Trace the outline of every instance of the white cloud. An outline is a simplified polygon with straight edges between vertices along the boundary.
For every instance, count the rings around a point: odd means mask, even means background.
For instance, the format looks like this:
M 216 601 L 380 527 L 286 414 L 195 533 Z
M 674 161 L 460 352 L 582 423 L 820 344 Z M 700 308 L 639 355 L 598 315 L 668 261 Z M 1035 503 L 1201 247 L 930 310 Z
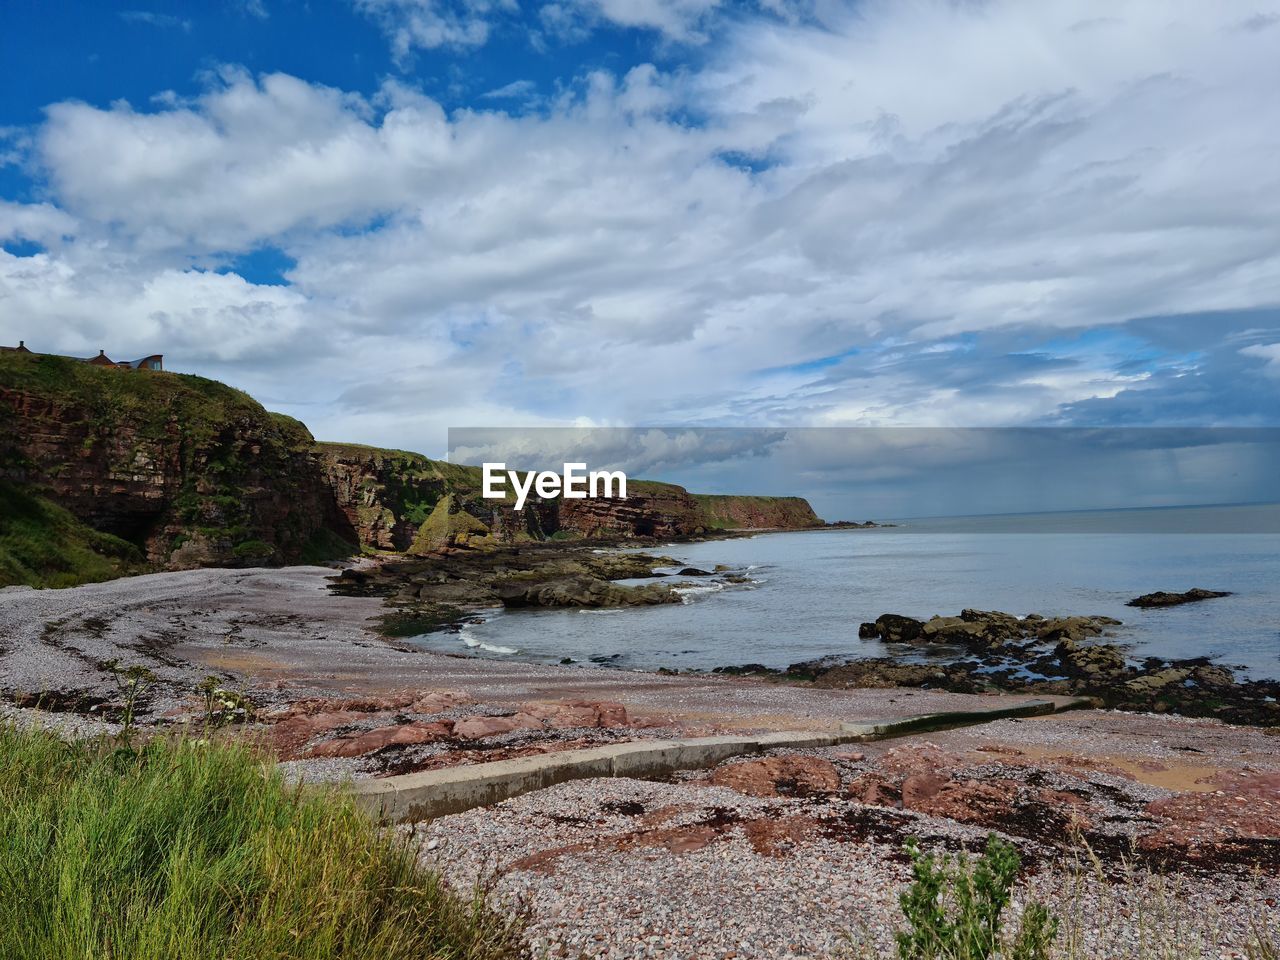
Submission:
M 471 48 L 485 45 L 490 33 L 491 20 L 517 9 L 516 0 L 354 0 L 357 8 L 377 20 L 390 40 L 394 56 L 403 63 L 417 49 L 432 50 L 443 47 Z
M 390 83 L 372 100 L 277 73 L 256 78 L 232 69 L 199 98 L 136 108 L 53 104 L 34 151 L 57 207 L 0 208 L 0 223 L 76 239 L 35 258 L 6 258 L 0 284 L 8 315 L 51 331 L 58 342 L 93 347 L 108 334 L 183 362 L 246 382 L 257 376 L 316 428 L 400 434 L 397 444 L 439 448 L 441 423 L 528 422 L 1006 423 L 1049 416 L 1060 404 L 1114 395 L 1144 377 L 1110 356 L 1040 366 L 939 347 L 985 331 L 992 338 L 1111 324 L 1133 317 L 1280 304 L 1280 130 L 1273 96 L 1280 74 L 1266 30 L 1247 30 L 1221 5 L 997 0 L 979 5 L 916 0 L 829 7 L 787 26 L 771 16 L 738 22 L 697 71 L 594 73 L 532 114 L 445 109 L 426 96 Z M 401 49 L 468 41 L 497 7 L 366 0 L 366 8 L 400 31 L 408 14 L 422 18 Z M 283 289 L 189 269 L 269 244 L 298 261 Z M 695 3 L 678 8 L 664 34 L 699 29 Z M 627 16 L 656 18 L 658 6 L 635 6 Z
M 127 10 L 118 12 L 119 17 L 123 20 L 130 23 L 138 23 L 161 28 L 175 28 L 180 29 L 184 32 L 190 32 L 192 24 L 190 20 L 172 15 L 142 10 Z
M 572 37 L 579 36 L 602 24 L 618 27 L 654 30 L 665 39 L 679 43 L 702 44 L 709 38 L 702 28 L 721 6 L 721 0 L 558 0 L 544 5 L 540 11 L 541 20 L 551 31 Z
M 1261 358 L 1266 361 L 1263 370 L 1268 376 L 1280 378 L 1280 343 L 1253 345 L 1243 348 L 1239 352 L 1244 356 Z
M 0 241 L 21 240 L 31 241 L 46 246 L 57 242 L 75 233 L 77 224 L 73 217 L 49 203 L 23 204 L 0 200 Z
M 536 91 L 536 84 L 530 80 L 523 79 L 516 80 L 482 94 L 482 99 L 529 99 Z

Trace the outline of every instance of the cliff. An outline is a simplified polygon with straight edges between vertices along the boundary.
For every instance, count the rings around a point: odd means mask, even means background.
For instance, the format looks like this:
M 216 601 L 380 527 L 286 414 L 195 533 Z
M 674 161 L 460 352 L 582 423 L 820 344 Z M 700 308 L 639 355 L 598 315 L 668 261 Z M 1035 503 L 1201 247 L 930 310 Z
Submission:
M 338 504 L 358 532 L 362 544 L 375 549 L 424 554 L 449 546 L 479 546 L 559 539 L 664 539 L 694 536 L 715 530 L 752 529 L 800 529 L 823 525 L 805 499 L 796 497 L 695 495 L 675 484 L 629 479 L 626 499 L 532 499 L 518 512 L 511 503 L 483 499 L 480 468 L 432 460 L 418 454 L 347 444 L 317 443 L 317 448 Z
M 701 515 L 707 529 L 799 529 L 822 526 L 823 522 L 814 512 L 808 501 L 800 497 L 783 497 L 694 494 Z
M 0 477 L 60 506 L 88 526 L 136 545 L 152 565 L 171 568 L 232 564 L 285 563 L 334 554 L 356 541 L 355 532 L 336 506 L 313 450 L 314 440 L 301 422 L 267 411 L 248 395 L 217 382 L 194 376 L 104 368 L 50 355 L 0 353 Z
M 145 565 L 158 568 L 305 562 L 349 555 L 357 550 L 424 554 L 454 546 L 491 546 L 560 539 L 626 539 L 677 538 L 723 529 L 802 528 L 821 524 L 801 498 L 699 496 L 675 485 L 631 479 L 626 499 L 532 500 L 523 508 L 482 498 L 481 469 L 431 459 L 416 453 L 350 444 L 317 443 L 302 423 L 267 410 L 246 394 L 218 382 L 191 375 L 98 367 L 57 356 L 0 352 L 0 481 L 13 509 L 0 517 L 0 583 L 62 584 L 102 578 Z M 46 557 L 34 546 L 43 541 L 53 545 Z

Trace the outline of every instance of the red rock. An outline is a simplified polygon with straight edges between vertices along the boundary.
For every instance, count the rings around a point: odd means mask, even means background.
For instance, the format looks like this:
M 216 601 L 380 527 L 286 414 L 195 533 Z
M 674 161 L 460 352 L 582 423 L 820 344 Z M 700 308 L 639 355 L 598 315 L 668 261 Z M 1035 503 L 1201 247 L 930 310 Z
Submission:
M 1233 845 L 1254 840 L 1280 838 L 1280 774 L 1249 774 L 1236 772 L 1222 774 L 1213 781 L 1228 789 L 1212 792 L 1190 791 L 1152 802 L 1145 807 L 1145 812 L 1164 821 L 1160 828 L 1140 840 L 1139 846 L 1147 851 L 1170 847 L 1186 848 L 1188 853 L 1210 855 L 1215 845 Z
M 351 757 L 362 756 L 393 745 L 405 745 L 432 742 L 447 738 L 451 733 L 452 725 L 448 720 L 425 723 L 410 723 L 378 728 L 368 731 L 357 736 L 340 738 L 323 743 L 308 751 L 307 757 Z
M 552 729 L 568 729 L 584 727 L 625 727 L 631 723 L 624 704 L 612 702 L 578 700 L 565 703 L 530 703 L 522 705 L 521 712 L 544 721 Z
M 476 702 L 472 696 L 462 691 L 450 690 L 441 690 L 428 693 L 421 696 L 411 704 L 411 708 L 415 713 L 431 714 L 443 711 L 457 706 L 470 705 Z
M 278 755 L 285 760 L 297 758 L 305 744 L 323 734 L 354 722 L 367 721 L 369 714 L 343 711 L 329 713 L 303 714 L 287 717 L 275 723 L 270 732 L 269 736 Z
M 514 718 L 502 717 L 474 717 L 459 721 L 454 725 L 453 730 L 454 735 L 464 740 L 476 740 L 511 732 L 520 726 Z
M 709 781 L 713 785 L 727 787 L 749 795 L 764 797 L 784 795 L 836 792 L 840 787 L 840 776 L 831 762 L 822 758 L 805 756 L 786 756 L 722 765 L 711 774 Z

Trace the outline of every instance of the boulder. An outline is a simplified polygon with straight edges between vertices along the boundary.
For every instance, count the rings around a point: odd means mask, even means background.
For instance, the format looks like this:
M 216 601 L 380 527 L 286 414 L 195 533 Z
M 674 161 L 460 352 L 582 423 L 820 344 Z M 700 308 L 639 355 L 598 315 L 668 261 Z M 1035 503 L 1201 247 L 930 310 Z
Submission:
M 905 616 L 891 613 L 882 615 L 872 624 L 863 624 L 859 631 L 860 637 L 867 638 L 878 637 L 887 642 L 913 642 L 921 637 L 922 625 L 921 621 Z

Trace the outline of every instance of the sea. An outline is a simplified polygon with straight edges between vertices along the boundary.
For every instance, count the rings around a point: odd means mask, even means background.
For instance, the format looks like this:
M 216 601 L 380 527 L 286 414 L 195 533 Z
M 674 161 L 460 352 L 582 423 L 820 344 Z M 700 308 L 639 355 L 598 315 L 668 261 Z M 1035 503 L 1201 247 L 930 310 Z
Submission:
M 416 643 L 430 650 L 487 657 L 650 671 L 665 667 L 685 671 L 748 664 L 779 668 L 816 658 L 898 657 L 911 660 L 956 656 L 956 652 L 858 639 L 858 624 L 889 612 L 925 619 L 935 614 L 956 615 L 965 607 L 1027 615 L 1106 615 L 1123 621 L 1109 639 L 1124 645 L 1133 657 L 1209 657 L 1257 679 L 1280 678 L 1280 504 L 1244 505 L 900 520 L 892 527 L 765 533 L 736 538 L 645 549 L 675 559 L 667 574 L 687 565 L 709 571 L 722 564 L 750 581 L 737 585 L 712 582 L 711 578 L 672 577 L 693 585 L 682 590 L 682 604 L 599 610 L 492 610 L 458 633 L 442 632 L 416 638 Z M 1126 607 L 1127 599 L 1158 590 L 1181 591 L 1194 587 L 1233 592 L 1229 597 L 1162 609 Z

